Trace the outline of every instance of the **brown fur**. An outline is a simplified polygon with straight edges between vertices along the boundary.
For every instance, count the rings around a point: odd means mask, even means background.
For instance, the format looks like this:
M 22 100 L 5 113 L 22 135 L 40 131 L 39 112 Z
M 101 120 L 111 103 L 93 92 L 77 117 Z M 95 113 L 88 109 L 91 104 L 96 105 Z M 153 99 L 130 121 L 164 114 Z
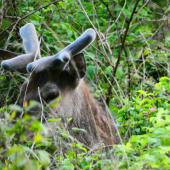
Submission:
M 57 77 L 58 74 L 52 76 L 50 81 L 50 76 L 47 75 L 52 73 L 48 72 L 48 74 L 44 74 L 43 79 L 39 80 L 38 78 L 33 77 L 38 75 L 32 75 L 31 79 L 28 86 L 27 90 L 24 88 L 22 88 L 21 93 L 23 96 L 23 92 L 27 91 L 25 100 L 29 101 L 33 99 L 39 101 L 38 93 L 37 88 L 40 87 L 41 95 L 42 100 L 46 101 L 46 96 L 52 91 L 59 91 L 61 98 L 64 98 L 58 103 L 58 107 L 52 111 L 49 108 L 47 115 L 51 118 L 62 118 L 62 123 L 67 122 L 66 119 L 68 118 L 72 118 L 67 127 L 69 133 L 75 137 L 79 141 L 85 144 L 86 146 L 91 147 L 95 144 L 102 142 L 106 146 L 111 146 L 118 143 L 119 140 L 116 134 L 117 132 L 113 122 L 106 114 L 102 108 L 94 98 L 86 84 L 83 79 L 79 84 L 77 88 L 71 89 L 66 86 L 60 89 L 57 84 L 57 80 L 60 81 Z M 72 128 L 75 127 L 87 130 L 86 132 L 80 131 L 73 131 Z M 33 114 L 30 112 L 29 114 L 34 115 L 39 113 L 41 111 L 34 109 Z M 55 82 L 53 79 L 55 76 Z M 26 87 L 26 84 L 22 85 Z M 46 79 L 45 75 L 48 77 Z M 48 80 L 46 82 L 43 80 Z M 67 81 L 64 82 L 67 83 Z
M 95 30 L 91 29 L 86 30 L 80 37 L 57 54 L 53 56 L 49 56 L 48 58 L 41 58 L 39 44 L 34 25 L 30 23 L 20 29 L 20 32 L 26 53 L 22 55 L 8 51 L 0 50 L 0 57 L 5 60 L 1 64 L 2 68 L 6 70 L 17 70 L 23 73 L 27 71 L 31 73 L 28 82 L 24 83 L 21 89 L 21 105 L 23 105 L 25 101 L 35 100 L 46 106 L 53 98 L 62 98 L 62 100 L 57 103 L 58 107 L 56 108 L 50 108 L 44 112 L 47 118 L 61 118 L 63 125 L 67 124 L 67 129 L 71 135 L 75 137 L 79 141 L 90 147 L 100 142 L 102 142 L 106 146 L 117 144 L 119 140 L 116 134 L 117 132 L 114 122 L 106 112 L 102 108 L 95 99 L 91 93 L 83 79 L 86 72 L 86 62 L 83 53 L 78 53 L 82 50 L 91 43 L 92 43 L 96 36 Z M 41 108 L 35 107 L 28 111 L 28 114 L 38 116 L 41 112 Z M 53 123 L 49 123 L 49 127 L 52 128 L 52 131 L 56 131 L 57 124 Z M 86 132 L 73 130 L 73 127 L 81 128 L 86 130 Z M 72 118 L 72 120 L 68 123 L 67 119 Z
M 85 61 L 78 58 L 74 59 L 62 70 L 45 70 L 41 72 L 35 74 L 31 74 L 28 82 L 24 83 L 21 89 L 21 105 L 23 105 L 25 101 L 35 100 L 40 102 L 40 97 L 45 106 L 47 104 L 52 100 L 48 97 L 52 94 L 60 94 L 56 97 L 60 97 L 63 99 L 57 103 L 58 107 L 56 108 L 48 109 L 45 114 L 49 118 L 62 118 L 62 123 L 66 123 L 68 124 L 67 128 L 70 134 L 76 138 L 79 141 L 83 143 L 88 147 L 91 147 L 95 144 L 102 142 L 106 146 L 111 146 L 118 143 L 119 139 L 117 136 L 117 131 L 113 121 L 106 113 L 98 103 L 93 96 L 90 91 L 83 79 L 81 79 L 80 75 L 84 76 L 85 70 Z M 38 116 L 41 112 L 41 108 L 36 107 L 30 110 L 28 114 Z M 75 131 L 71 129 L 75 127 L 87 130 L 86 132 L 80 131 Z M 54 124 L 49 126 L 55 131 L 56 125 Z M 67 122 L 67 118 L 72 118 L 73 121 Z M 39 88 L 39 93 L 37 92 Z

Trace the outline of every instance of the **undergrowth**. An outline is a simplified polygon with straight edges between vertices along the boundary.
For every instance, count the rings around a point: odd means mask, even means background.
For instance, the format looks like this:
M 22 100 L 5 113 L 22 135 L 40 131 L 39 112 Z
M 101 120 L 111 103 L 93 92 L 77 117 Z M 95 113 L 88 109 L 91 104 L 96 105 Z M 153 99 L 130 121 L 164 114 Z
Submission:
M 140 169 L 166 169 L 170 168 L 170 160 L 169 156 L 170 146 L 170 116 L 169 112 L 170 108 L 169 100 L 170 86 L 170 79 L 166 77 L 161 77 L 159 83 L 156 83 L 152 91 L 138 90 L 130 102 L 129 99 L 125 99 L 125 104 L 119 111 L 117 119 L 118 122 L 121 126 L 120 133 L 122 137 L 122 142 L 118 145 L 113 146 L 113 148 L 106 152 L 102 147 L 102 145 L 89 149 L 85 147 L 71 136 L 70 136 L 68 131 L 58 126 L 56 126 L 57 135 L 47 138 L 43 137 L 42 132 L 45 134 L 48 133 L 48 127 L 42 123 L 37 118 L 29 116 L 25 113 L 24 119 L 15 119 L 16 111 L 21 111 L 21 107 L 12 105 L 1 109 L 1 113 L 4 113 L 4 118 L 2 121 L 0 128 L 0 157 L 1 155 L 0 164 L 0 169 L 6 170 L 21 169 L 65 169 L 69 170 L 76 169 L 82 169 L 86 170 L 91 169 L 136 169 L 137 166 Z M 60 119 L 50 119 L 47 121 L 60 122 Z M 29 139 L 26 137 L 28 132 L 33 134 Z M 9 114 L 9 110 L 13 110 L 11 114 Z M 31 105 L 36 105 L 33 101 Z M 83 129 L 74 129 L 78 131 Z

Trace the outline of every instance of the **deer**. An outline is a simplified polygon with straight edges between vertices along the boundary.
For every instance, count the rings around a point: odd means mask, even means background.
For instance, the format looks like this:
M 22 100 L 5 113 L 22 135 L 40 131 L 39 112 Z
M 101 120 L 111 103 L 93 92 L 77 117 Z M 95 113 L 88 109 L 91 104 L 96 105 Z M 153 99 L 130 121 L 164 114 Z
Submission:
M 96 33 L 92 28 L 88 29 L 78 38 L 72 43 L 53 56 L 43 57 L 41 56 L 40 45 L 35 27 L 32 23 L 28 23 L 19 29 L 20 34 L 23 41 L 23 44 L 26 54 L 21 54 L 5 50 L 0 50 L 0 56 L 3 60 L 1 66 L 4 70 L 9 71 L 15 70 L 21 73 L 29 75 L 29 79 L 22 85 L 20 93 L 21 97 L 21 105 L 23 106 L 26 101 L 29 102 L 33 100 L 45 105 L 58 98 L 62 98 L 57 103 L 57 107 L 48 109 L 45 114 L 49 118 L 61 118 L 62 122 L 66 122 L 69 117 L 72 120 L 69 122 L 67 127 L 69 132 L 73 137 L 86 146 L 91 147 L 101 141 L 106 146 L 112 146 L 119 143 L 119 138 L 117 135 L 117 128 L 114 121 L 106 113 L 99 103 L 94 97 L 90 89 L 84 79 L 86 72 L 86 63 L 84 55 L 81 51 L 88 46 L 95 40 Z M 37 116 L 43 109 L 35 107 L 28 112 L 29 115 Z M 73 126 L 84 130 L 86 131 L 73 131 Z M 56 125 L 50 127 L 55 131 Z

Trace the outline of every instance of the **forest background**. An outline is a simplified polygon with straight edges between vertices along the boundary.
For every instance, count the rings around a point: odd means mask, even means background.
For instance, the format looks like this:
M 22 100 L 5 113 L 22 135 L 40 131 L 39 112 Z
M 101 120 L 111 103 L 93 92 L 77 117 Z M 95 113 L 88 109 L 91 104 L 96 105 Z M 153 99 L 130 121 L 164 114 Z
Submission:
M 22 42 L 19 32 L 20 28 L 27 23 L 32 23 L 35 25 L 41 45 L 41 52 L 43 56 L 46 56 L 55 54 L 79 37 L 86 29 L 92 28 L 96 31 L 97 35 L 95 42 L 84 51 L 87 64 L 87 72 L 86 79 L 95 96 L 105 108 L 109 108 L 112 115 L 117 121 L 117 126 L 121 127 L 120 131 L 122 138 L 122 142 L 107 153 L 100 150 L 88 150 L 79 143 L 68 143 L 68 145 L 74 145 L 73 149 L 65 152 L 51 138 L 44 142 L 37 137 L 32 141 L 22 141 L 24 128 L 27 128 L 27 119 L 20 120 L 14 125 L 9 126 L 9 122 L 12 121 L 14 113 L 9 110 L 16 110 L 21 108 L 10 104 L 18 104 L 20 87 L 27 77 L 17 72 L 6 72 L 1 69 L 0 86 L 0 169 L 6 170 L 9 169 L 37 169 L 123 169 L 170 169 L 170 121 L 170 73 L 169 69 L 170 59 L 170 2 L 167 0 L 162 1 L 158 0 L 59 0 L 0 0 L 0 48 L 19 53 L 24 53 Z M 31 127 L 34 130 L 41 129 L 41 124 L 36 122 L 36 126 Z M 21 134 L 20 138 L 15 138 L 13 134 Z M 61 137 L 65 138 L 68 136 L 63 132 Z

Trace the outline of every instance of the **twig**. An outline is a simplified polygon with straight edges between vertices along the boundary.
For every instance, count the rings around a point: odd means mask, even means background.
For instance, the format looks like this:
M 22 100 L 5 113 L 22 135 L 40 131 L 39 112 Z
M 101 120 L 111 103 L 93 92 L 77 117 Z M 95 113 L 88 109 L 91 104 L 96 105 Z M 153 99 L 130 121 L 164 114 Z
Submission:
M 117 61 L 115 66 L 113 70 L 113 77 L 111 81 L 111 86 L 109 86 L 107 93 L 106 103 L 109 107 L 110 98 L 112 91 L 112 87 L 114 82 L 114 78 L 119 64 L 120 62 L 122 52 L 124 47 L 125 41 L 127 37 L 127 35 L 131 22 L 133 18 L 133 16 L 136 12 L 136 9 L 138 4 L 140 0 L 137 0 L 137 1 L 134 7 L 131 15 L 129 20 L 125 18 L 126 22 L 127 22 L 127 26 L 126 29 L 125 34 L 122 40 L 122 44 L 121 44 L 119 52 Z
M 17 21 L 18 23 L 22 20 L 28 17 L 38 11 L 51 5 L 56 3 L 60 1 L 61 1 L 63 0 L 58 0 L 56 1 L 55 1 L 51 3 L 41 7 L 37 9 L 31 13 L 24 16 L 25 17 L 20 18 L 16 21 L 14 22 L 9 26 L 7 27 L 9 28 L 7 28 L 0 33 L 1 34 L 2 34 L 11 27 L 16 24 Z
M 78 0 L 79 3 L 86 17 L 89 21 L 95 30 L 101 42 L 102 48 L 103 46 L 104 56 L 109 64 L 112 66 L 112 64 L 106 52 L 104 47 L 103 42 L 100 35 L 95 26 L 90 19 L 82 4 L 80 0 Z

